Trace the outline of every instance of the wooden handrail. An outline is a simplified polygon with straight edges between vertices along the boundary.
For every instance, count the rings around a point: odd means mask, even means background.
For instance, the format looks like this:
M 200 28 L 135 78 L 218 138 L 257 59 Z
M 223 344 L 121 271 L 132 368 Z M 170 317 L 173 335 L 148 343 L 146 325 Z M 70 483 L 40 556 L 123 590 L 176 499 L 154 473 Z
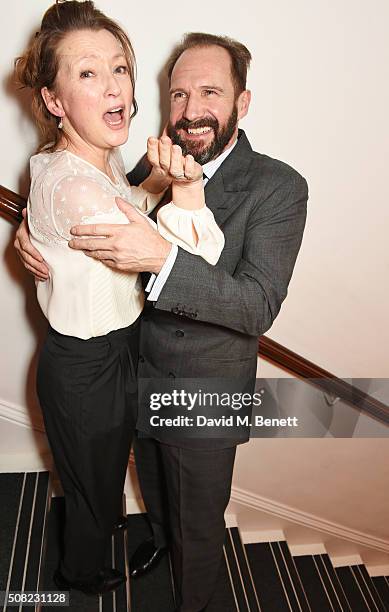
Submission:
M 6 217 L 19 223 L 22 219 L 22 211 L 26 206 L 26 199 L 14 192 L 0 185 L 0 212 L 6 215 Z
M 383 422 L 389 425 L 389 407 L 370 395 L 365 393 L 357 387 L 346 382 L 276 342 L 263 335 L 258 342 L 258 355 L 298 377 L 304 379 L 308 379 L 310 383 L 354 406 Z M 8 219 L 20 222 L 22 218 L 22 210 L 26 205 L 26 200 L 16 193 L 0 185 L 0 212 L 4 213 Z
M 300 378 L 307 380 L 324 391 L 333 395 L 389 425 L 389 406 L 388 406 L 355 386 L 341 379 L 271 339 L 263 335 L 259 340 L 258 349 L 258 354 L 265 359 L 270 362 Z

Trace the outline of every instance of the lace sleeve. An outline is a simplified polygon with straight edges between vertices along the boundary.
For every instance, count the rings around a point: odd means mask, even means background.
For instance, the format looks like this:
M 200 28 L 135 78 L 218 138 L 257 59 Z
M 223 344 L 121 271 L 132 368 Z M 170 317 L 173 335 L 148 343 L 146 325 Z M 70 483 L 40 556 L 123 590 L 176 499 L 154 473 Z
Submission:
M 224 234 L 215 221 L 212 211 L 206 206 L 200 209 L 192 210 L 186 210 L 174 205 L 173 203 L 169 203 L 161 208 L 157 215 L 158 231 L 163 237 L 187 251 L 200 256 L 212 265 L 216 264 L 220 256 L 225 244 Z M 193 234 L 193 227 L 197 236 L 197 241 Z
M 107 222 L 106 216 L 116 211 L 121 214 L 116 205 L 115 200 L 115 196 L 102 184 L 90 177 L 74 176 L 69 176 L 60 179 L 54 184 L 51 195 L 51 208 L 52 222 L 57 233 L 61 237 L 66 240 L 71 240 L 70 228 L 75 225 L 102 222 Z M 121 222 L 116 219 L 115 222 Z
M 166 190 L 164 190 L 156 194 L 148 192 L 142 185 L 136 186 L 131 186 L 131 203 L 137 208 L 147 215 L 151 213 L 161 200 Z M 111 162 L 115 165 L 116 169 L 126 183 L 128 183 L 125 171 L 123 159 L 119 148 L 115 147 L 111 153 Z
M 136 186 L 131 186 L 131 203 L 138 208 L 147 215 L 151 213 L 158 204 L 164 195 L 165 191 L 163 191 L 157 194 L 151 193 L 145 190 L 142 185 Z

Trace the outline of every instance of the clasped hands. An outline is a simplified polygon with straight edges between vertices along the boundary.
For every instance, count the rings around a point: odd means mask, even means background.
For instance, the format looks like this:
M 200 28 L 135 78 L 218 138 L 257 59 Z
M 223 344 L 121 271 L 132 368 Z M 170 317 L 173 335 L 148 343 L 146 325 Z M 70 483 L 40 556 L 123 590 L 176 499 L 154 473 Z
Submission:
M 129 224 L 100 224 L 78 225 L 71 228 L 71 233 L 74 237 L 69 243 L 70 248 L 83 251 L 86 255 L 100 261 L 109 267 L 122 271 L 159 273 L 171 250 L 171 244 L 159 234 L 142 214 L 134 207 L 120 198 L 116 198 L 117 207 L 126 215 Z M 177 187 L 191 190 L 192 186 L 197 186 L 202 179 L 202 168 L 191 155 L 183 156 L 179 145 L 173 145 L 169 137 L 164 134 L 160 139 L 149 137 L 147 144 L 147 156 L 152 166 L 152 171 L 143 184 L 144 188 L 153 193 L 161 193 L 172 183 Z M 14 245 L 25 267 L 32 272 L 37 280 L 47 280 L 49 271 L 42 257 L 30 242 L 25 218 L 17 231 Z
M 71 228 L 71 234 L 76 237 L 69 242 L 69 246 L 74 249 L 82 250 L 86 255 L 102 261 L 107 266 L 123 271 L 140 272 L 145 271 L 159 273 L 169 254 L 171 247 L 171 243 L 164 239 L 140 213 L 132 206 L 120 198 L 116 198 L 116 202 L 119 208 L 127 217 L 130 223 L 123 225 L 104 224 L 88 225 L 79 225 Z M 179 145 L 173 145 L 169 137 L 165 135 L 159 139 L 149 138 L 147 144 L 147 155 L 152 167 L 151 175 L 143 182 L 143 187 L 154 194 L 163 191 L 173 182 L 185 188 L 202 180 L 202 168 L 191 155 L 184 157 Z

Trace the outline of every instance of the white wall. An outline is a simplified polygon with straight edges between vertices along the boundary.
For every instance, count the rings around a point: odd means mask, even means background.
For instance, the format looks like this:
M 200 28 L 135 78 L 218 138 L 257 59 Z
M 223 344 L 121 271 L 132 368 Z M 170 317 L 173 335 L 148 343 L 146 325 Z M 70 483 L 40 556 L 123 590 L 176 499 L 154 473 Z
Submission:
M 389 16 L 389 4 L 385 1 L 344 0 L 336 3 L 279 0 L 271 3 L 247 0 L 229 9 L 223 0 L 199 1 L 192 12 L 175 0 L 168 5 L 131 3 L 121 0 L 100 0 L 97 5 L 124 25 L 132 38 L 138 59 L 139 75 L 137 89 L 140 111 L 132 127 L 130 139 L 123 152 L 129 168 L 141 155 L 147 135 L 158 133 L 160 122 L 160 93 L 158 75 L 171 47 L 184 31 L 203 30 L 231 35 L 247 44 L 254 57 L 249 82 L 254 96 L 250 114 L 242 124 L 256 149 L 291 163 L 307 177 L 310 187 L 309 217 L 305 237 L 287 300 L 270 334 L 275 339 L 340 376 L 361 377 L 388 375 L 389 327 L 387 323 L 389 250 L 385 248 L 389 217 L 386 171 L 389 149 L 387 113 L 389 90 L 386 78 L 389 55 L 385 34 Z M 2 142 L 0 184 L 27 193 L 26 164 L 35 144 L 35 133 L 26 111 L 28 103 L 25 95 L 16 94 L 10 80 L 13 59 L 24 47 L 30 34 L 38 28 L 41 14 L 52 3 L 47 0 L 16 0 L 8 5 L 0 26 L 2 46 L 1 58 L 0 125 Z M 0 269 L 2 296 L 0 307 L 0 330 L 2 341 L 0 399 L 23 405 L 25 401 L 25 382 L 42 324 L 33 302 L 32 284 L 17 265 L 10 243 L 12 232 L 9 224 L 0 218 L 0 247 L 6 260 Z M 30 289 L 26 308 L 26 285 Z
M 193 6 L 174 0 L 167 3 L 130 3 L 125 0 L 99 0 L 98 6 L 123 24 L 131 35 L 138 59 L 139 76 L 136 88 L 140 111 L 132 127 L 130 140 L 123 152 L 129 169 L 142 153 L 147 135 L 157 134 L 160 126 L 160 70 L 171 48 L 184 31 L 199 30 L 231 35 L 247 44 L 254 57 L 249 82 L 253 97 L 250 114 L 242 123 L 255 149 L 286 161 L 307 177 L 310 187 L 309 217 L 305 237 L 286 303 L 269 336 L 340 376 L 355 377 L 389 377 L 388 275 L 389 253 L 386 244 L 388 229 L 388 185 L 386 167 L 389 157 L 388 110 L 389 104 L 387 27 L 389 12 L 387 0 L 342 0 L 338 2 L 244 0 L 227 6 L 225 0 L 197 1 Z M 374 467 L 374 441 L 352 441 L 342 447 L 342 441 L 293 441 L 268 440 L 240 448 L 235 485 L 251 489 L 267 497 L 340 522 L 348 520 L 351 526 L 388 538 L 381 520 L 384 497 L 375 488 L 386 479 L 387 452 L 381 443 Z M 0 249 L 4 256 L 0 272 L 1 297 L 0 302 L 0 414 L 12 412 L 13 406 L 29 406 L 36 421 L 36 403 L 33 396 L 34 360 L 38 339 L 42 338 L 45 324 L 35 304 L 33 283 L 19 266 L 11 245 L 13 228 L 0 217 Z M 10 81 L 13 58 L 23 50 L 29 36 L 38 28 L 42 12 L 52 3 L 48 0 L 15 0 L 2 9 L 0 71 L 1 184 L 26 194 L 26 164 L 35 144 L 35 129 L 28 118 L 28 99 L 16 92 Z M 361 494 L 371 502 L 358 523 L 359 512 L 349 517 L 350 504 L 340 514 L 333 511 L 342 503 L 331 483 L 331 476 L 343 463 L 345 473 L 356 480 L 349 485 L 355 509 Z M 327 504 L 321 503 L 320 491 L 287 485 L 300 473 L 306 476 L 305 482 L 326 482 Z M 279 468 L 289 464 L 290 457 L 294 458 L 292 479 Z M 248 484 L 246 465 L 258 465 Z M 277 466 L 277 478 L 269 477 L 266 466 Z M 0 436 L 9 436 L 11 429 L 6 426 L 0 429 Z M 354 460 L 363 478 L 349 468 Z M 307 472 L 307 452 L 313 459 Z

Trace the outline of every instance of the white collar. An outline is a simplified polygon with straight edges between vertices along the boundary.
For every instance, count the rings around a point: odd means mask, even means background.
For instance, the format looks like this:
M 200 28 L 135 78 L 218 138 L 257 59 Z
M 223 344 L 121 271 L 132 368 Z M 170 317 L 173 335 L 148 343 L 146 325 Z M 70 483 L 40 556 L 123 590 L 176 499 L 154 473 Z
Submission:
M 202 166 L 204 174 L 208 180 L 210 180 L 223 162 L 233 150 L 237 143 L 237 138 L 233 144 L 216 158 L 208 162 Z

